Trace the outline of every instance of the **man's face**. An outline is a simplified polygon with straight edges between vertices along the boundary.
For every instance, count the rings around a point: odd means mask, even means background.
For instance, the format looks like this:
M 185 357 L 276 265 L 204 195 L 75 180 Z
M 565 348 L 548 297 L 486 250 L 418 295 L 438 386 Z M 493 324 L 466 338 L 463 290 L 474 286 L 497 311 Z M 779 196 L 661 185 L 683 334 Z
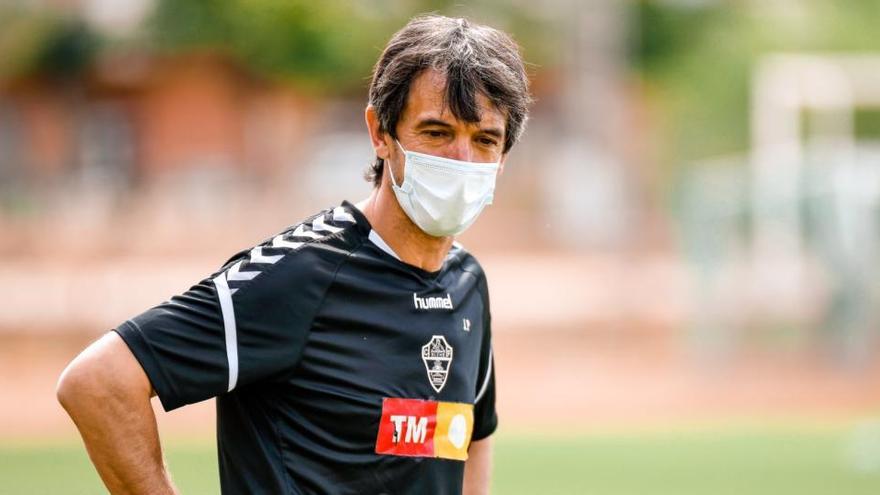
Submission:
M 430 69 L 418 75 L 411 84 L 408 99 L 397 125 L 397 134 L 400 144 L 407 150 L 464 161 L 482 163 L 503 163 L 507 156 L 503 153 L 506 118 L 484 95 L 478 94 L 476 99 L 481 120 L 475 123 L 464 122 L 458 119 L 444 106 L 445 76 Z M 393 138 L 386 133 L 385 137 L 392 159 L 394 177 L 403 177 L 403 151 L 393 143 Z

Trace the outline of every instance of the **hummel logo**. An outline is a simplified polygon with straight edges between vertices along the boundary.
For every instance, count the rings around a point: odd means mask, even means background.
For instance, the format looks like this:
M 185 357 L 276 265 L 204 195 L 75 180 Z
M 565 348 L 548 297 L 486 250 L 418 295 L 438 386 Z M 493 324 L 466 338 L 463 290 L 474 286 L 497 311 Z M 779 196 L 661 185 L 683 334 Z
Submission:
M 454 310 L 450 294 L 447 293 L 446 297 L 420 297 L 415 293 L 413 293 L 414 309 L 423 310 L 445 309 Z

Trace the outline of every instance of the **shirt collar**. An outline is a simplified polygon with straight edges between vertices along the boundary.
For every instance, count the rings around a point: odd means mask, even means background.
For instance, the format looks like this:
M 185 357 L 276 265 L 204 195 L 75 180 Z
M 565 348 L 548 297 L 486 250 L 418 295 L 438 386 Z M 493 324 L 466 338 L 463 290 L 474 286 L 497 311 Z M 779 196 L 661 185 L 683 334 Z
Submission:
M 368 239 L 375 245 L 380 249 L 397 259 L 400 260 L 400 258 L 388 244 L 381 237 L 375 230 L 371 229 L 368 235 Z

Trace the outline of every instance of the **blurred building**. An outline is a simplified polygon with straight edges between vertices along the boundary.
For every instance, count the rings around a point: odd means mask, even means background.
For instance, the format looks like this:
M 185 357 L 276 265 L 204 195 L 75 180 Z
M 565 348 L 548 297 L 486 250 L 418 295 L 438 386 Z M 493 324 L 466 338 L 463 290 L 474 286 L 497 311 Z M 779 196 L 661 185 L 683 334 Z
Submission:
M 221 168 L 244 174 L 257 172 L 261 175 L 288 163 L 308 119 L 310 104 L 289 88 L 271 86 L 251 76 L 243 69 L 223 56 L 209 53 L 193 53 L 174 57 L 122 54 L 103 58 L 80 79 L 59 81 L 49 76 L 38 75 L 7 82 L 0 90 L 0 135 L 4 136 L 3 169 L 7 176 L 42 183 L 59 176 L 76 176 L 103 181 L 102 185 L 130 187 L 137 181 L 148 181 L 164 174 L 195 169 Z

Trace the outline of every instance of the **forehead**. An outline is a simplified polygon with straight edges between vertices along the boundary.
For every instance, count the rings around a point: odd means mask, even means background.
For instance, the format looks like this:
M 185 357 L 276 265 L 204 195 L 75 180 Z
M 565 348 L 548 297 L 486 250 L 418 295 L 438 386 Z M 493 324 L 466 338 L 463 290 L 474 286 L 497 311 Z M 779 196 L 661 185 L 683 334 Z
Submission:
M 480 123 L 470 123 L 458 120 L 445 103 L 446 87 L 446 78 L 444 74 L 432 69 L 427 69 L 419 74 L 411 83 L 408 98 L 400 119 L 400 124 L 413 124 L 426 119 L 439 119 L 455 125 L 486 127 L 495 127 L 501 129 L 505 129 L 506 120 L 504 114 L 496 107 L 490 101 L 484 94 L 478 93 L 475 98 L 480 116 Z

